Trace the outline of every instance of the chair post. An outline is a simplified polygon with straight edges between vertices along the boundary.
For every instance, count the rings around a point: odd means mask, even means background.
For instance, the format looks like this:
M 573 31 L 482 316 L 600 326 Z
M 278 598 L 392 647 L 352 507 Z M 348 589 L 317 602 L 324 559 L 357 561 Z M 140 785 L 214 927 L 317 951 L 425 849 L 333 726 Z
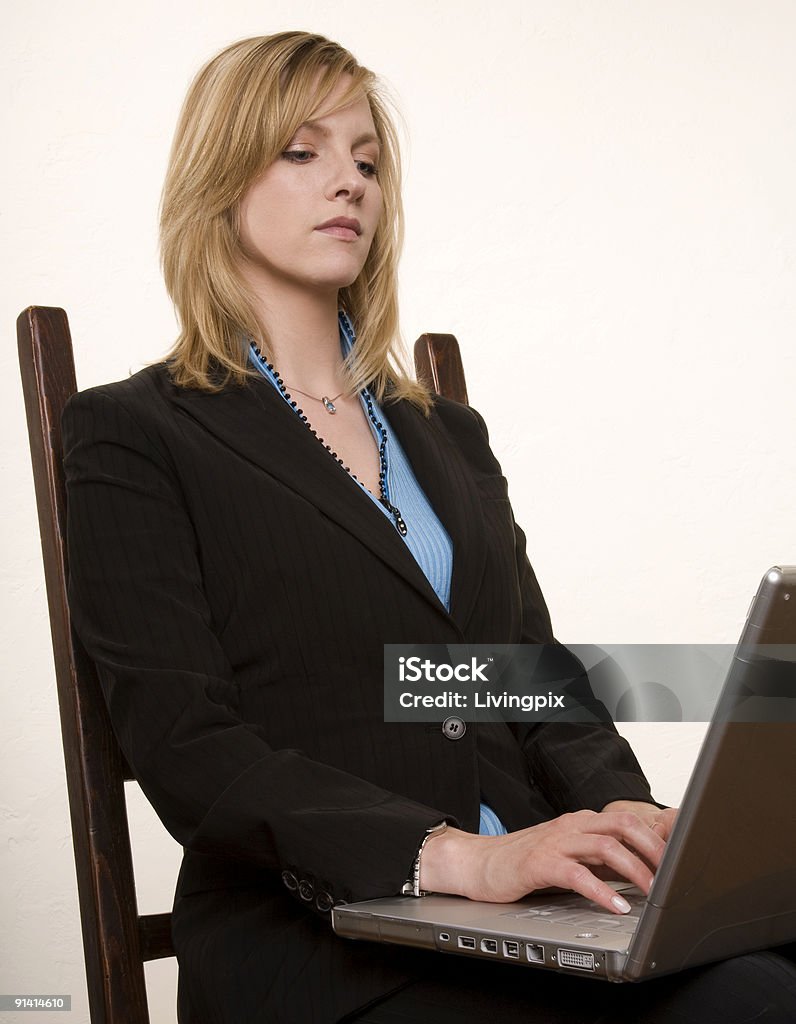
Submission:
M 427 384 L 436 393 L 465 404 L 469 404 L 459 345 L 455 336 L 448 334 L 425 333 L 418 338 L 414 346 L 414 360 L 417 376 Z
M 95 669 L 72 629 L 67 600 L 66 499 L 62 461 L 61 412 L 76 386 L 69 325 L 63 308 L 30 307 L 21 313 L 17 322 L 19 355 L 29 434 L 47 590 L 81 916 L 91 1024 L 149 1024 L 124 789 L 125 763 L 114 737 Z

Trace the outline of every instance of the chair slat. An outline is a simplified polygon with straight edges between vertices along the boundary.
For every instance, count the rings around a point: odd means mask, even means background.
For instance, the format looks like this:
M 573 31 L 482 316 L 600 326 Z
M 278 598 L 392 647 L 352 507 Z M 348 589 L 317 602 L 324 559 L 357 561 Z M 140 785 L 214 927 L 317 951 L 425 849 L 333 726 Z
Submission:
M 139 928 L 139 944 L 143 961 L 148 961 L 170 957 L 174 955 L 171 934 L 171 913 L 162 913 L 160 914 L 144 915 L 138 918 Z

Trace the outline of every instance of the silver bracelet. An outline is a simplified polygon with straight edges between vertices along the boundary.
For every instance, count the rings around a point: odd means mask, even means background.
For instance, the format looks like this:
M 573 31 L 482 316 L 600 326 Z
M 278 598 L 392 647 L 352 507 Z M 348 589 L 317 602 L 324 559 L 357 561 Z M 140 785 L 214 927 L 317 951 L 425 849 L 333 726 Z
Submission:
M 447 829 L 447 822 L 444 821 L 426 830 L 426 833 L 420 845 L 415 859 L 413 864 L 411 876 L 404 884 L 402 888 L 402 895 L 409 896 L 419 897 L 427 894 L 428 892 L 420 889 L 420 869 L 421 857 L 424 848 L 427 842 L 432 836 L 440 834 Z

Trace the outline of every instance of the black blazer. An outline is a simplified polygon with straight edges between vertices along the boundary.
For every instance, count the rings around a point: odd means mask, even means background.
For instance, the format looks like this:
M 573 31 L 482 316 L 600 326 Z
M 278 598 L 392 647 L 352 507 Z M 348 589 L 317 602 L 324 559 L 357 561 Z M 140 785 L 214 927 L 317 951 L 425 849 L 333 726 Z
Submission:
M 443 819 L 476 832 L 481 794 L 512 831 L 579 807 L 598 809 L 613 798 L 651 800 L 648 785 L 626 742 L 608 725 L 472 725 L 453 743 L 436 724 L 386 724 L 383 720 L 383 647 L 384 643 L 551 642 L 550 618 L 509 505 L 506 483 L 478 412 L 439 397 L 429 420 L 404 400 L 385 409 L 429 500 L 452 538 L 454 553 L 450 614 L 446 611 L 394 527 L 264 379 L 214 394 L 177 388 L 161 363 L 120 382 L 80 393 L 68 403 L 63 422 L 68 499 L 70 601 L 75 627 L 98 668 L 114 727 L 133 772 L 167 828 L 185 850 L 175 901 L 173 932 L 180 965 L 180 1018 L 197 1020 L 331 1022 L 433 966 L 434 954 L 339 939 L 328 924 L 331 904 L 398 893 L 426 828 Z

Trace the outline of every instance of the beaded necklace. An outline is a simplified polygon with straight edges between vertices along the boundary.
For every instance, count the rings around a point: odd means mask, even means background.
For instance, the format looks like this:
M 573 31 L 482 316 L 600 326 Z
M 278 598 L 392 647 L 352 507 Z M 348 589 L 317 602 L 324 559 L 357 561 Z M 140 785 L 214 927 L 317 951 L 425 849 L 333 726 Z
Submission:
M 408 529 L 399 509 L 389 501 L 387 490 L 387 459 L 386 455 L 387 439 L 386 429 L 374 413 L 372 400 L 367 388 L 363 388 L 359 393 L 364 400 L 368 417 L 378 433 L 380 440 L 378 452 L 379 456 L 379 493 L 378 500 L 395 520 L 395 525 L 401 537 L 406 536 Z M 282 379 L 275 367 L 268 361 L 254 341 L 250 341 L 250 348 L 256 359 L 256 365 L 262 372 L 266 372 L 276 385 L 279 391 L 316 438 L 335 459 L 342 468 L 362 487 L 364 486 L 350 469 L 317 432 L 310 425 L 307 417 L 288 392 Z

